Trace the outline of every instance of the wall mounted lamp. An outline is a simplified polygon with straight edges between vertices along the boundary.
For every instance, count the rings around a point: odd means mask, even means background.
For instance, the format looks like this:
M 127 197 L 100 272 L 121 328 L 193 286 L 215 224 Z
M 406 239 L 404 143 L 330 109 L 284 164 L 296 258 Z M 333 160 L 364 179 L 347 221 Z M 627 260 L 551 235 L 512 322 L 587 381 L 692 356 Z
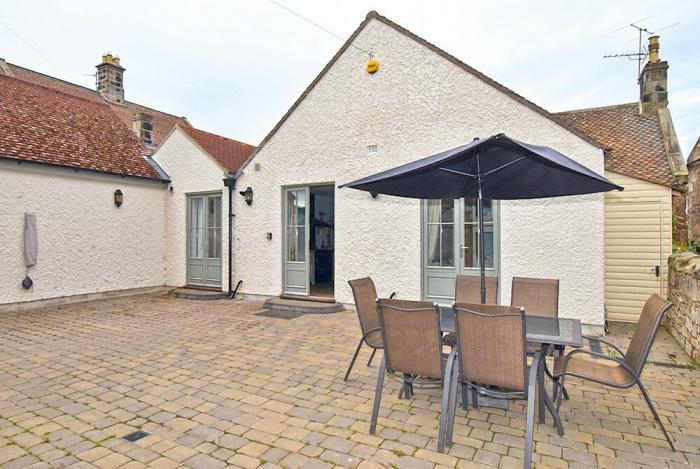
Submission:
M 113 195 L 113 197 L 114 203 L 116 207 L 120 207 L 122 205 L 123 201 L 123 193 L 120 189 L 116 189 Z
M 253 201 L 253 189 L 249 186 L 243 191 L 238 192 L 244 197 L 245 202 L 249 205 L 251 205 Z

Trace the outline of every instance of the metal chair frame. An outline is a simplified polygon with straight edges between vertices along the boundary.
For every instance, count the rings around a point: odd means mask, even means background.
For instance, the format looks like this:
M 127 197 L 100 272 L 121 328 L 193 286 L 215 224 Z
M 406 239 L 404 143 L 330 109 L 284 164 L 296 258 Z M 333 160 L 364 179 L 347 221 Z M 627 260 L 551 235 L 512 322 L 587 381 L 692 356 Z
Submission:
M 363 343 L 372 349 L 371 354 L 366 366 L 369 367 L 371 364 L 378 348 L 382 348 L 373 346 L 367 341 L 367 337 L 371 334 L 380 330 L 381 329 L 377 327 L 363 333 L 363 335 L 360 339 L 354 353 L 350 363 L 344 376 L 344 381 L 347 381 L 352 370 Z M 355 290 L 352 283 L 352 279 L 348 283 L 351 287 L 356 307 L 357 308 L 358 301 Z M 394 298 L 397 292 L 392 292 L 389 298 Z M 363 328 L 362 321 L 359 317 L 359 310 L 358 312 L 358 319 L 360 319 L 360 324 Z
M 433 305 L 437 327 L 438 357 L 441 363 L 442 371 L 442 388 L 441 411 L 439 423 L 438 452 L 444 452 L 447 420 L 450 409 L 450 397 L 449 392 L 456 354 L 456 349 L 452 348 L 443 367 L 442 339 L 440 328 L 440 313 L 437 305 Z M 392 376 L 395 372 L 391 364 L 390 352 L 385 348 L 379 368 L 372 413 L 370 423 L 370 433 L 375 435 L 385 375 L 388 371 Z M 380 325 L 383 341 L 386 345 L 386 331 L 382 311 L 382 301 L 377 299 Z M 413 396 L 412 381 L 407 384 L 406 378 L 408 374 L 404 373 L 404 384 L 400 393 L 405 392 L 407 397 Z M 406 308 L 390 305 L 394 309 L 407 312 L 416 311 L 430 311 L 426 308 Z
M 446 446 L 451 446 L 456 408 L 457 387 L 458 383 L 465 384 L 472 392 L 474 408 L 478 408 L 476 394 L 499 399 L 527 399 L 526 428 L 523 467 L 529 469 L 532 464 L 533 439 L 535 418 L 535 407 L 537 399 L 537 385 L 540 389 L 540 405 L 542 404 L 541 393 L 545 390 L 537 378 L 543 374 L 544 356 L 542 351 L 536 351 L 532 356 L 532 362 L 528 371 L 527 360 L 528 356 L 525 323 L 525 310 L 520 307 L 520 315 L 522 323 L 524 386 L 524 391 L 501 391 L 485 387 L 473 382 L 463 373 L 461 360 L 456 360 L 458 369 L 453 372 L 450 386 L 448 406 L 449 412 L 446 424 L 446 429 L 444 437 Z M 512 316 L 512 314 L 487 314 L 453 305 L 456 319 L 455 323 L 457 340 L 456 346 L 457 354 L 460 354 L 460 338 L 458 311 L 464 311 L 468 313 L 491 318 L 496 317 Z M 555 410 L 551 402 L 543 400 L 554 418 Z
M 625 358 L 626 354 L 618 347 L 608 341 L 587 335 L 583 337 L 590 341 L 604 344 L 610 347 L 615 351 L 620 354 L 621 358 L 596 352 L 591 350 L 579 349 L 574 350 L 565 357 L 562 373 L 555 374 L 555 381 L 559 387 L 563 388 L 566 376 L 572 376 L 580 379 L 587 380 L 619 389 L 628 389 L 637 384 L 656 421 L 659 425 L 672 451 L 676 451 L 675 447 L 671 438 L 659 416 L 641 379 L 642 372 L 657 333 L 665 314 L 672 305 L 671 301 L 665 303 L 655 322 L 653 331 L 646 343 L 642 352 L 643 360 L 640 360 L 639 370 L 635 371 L 625 362 Z M 621 366 L 630 374 L 632 378 L 628 384 L 620 385 L 567 371 L 567 366 L 570 360 L 574 357 L 582 354 L 588 355 L 595 358 L 612 361 Z M 561 400 L 562 394 L 560 393 L 558 397 L 556 406 L 558 411 L 561 405 Z

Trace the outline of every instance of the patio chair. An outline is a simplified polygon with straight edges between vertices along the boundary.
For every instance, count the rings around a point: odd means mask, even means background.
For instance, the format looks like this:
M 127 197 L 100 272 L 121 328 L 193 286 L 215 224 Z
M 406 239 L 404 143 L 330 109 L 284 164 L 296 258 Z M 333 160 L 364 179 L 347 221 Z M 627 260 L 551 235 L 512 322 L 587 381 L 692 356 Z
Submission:
M 455 285 L 455 303 L 481 303 L 481 277 L 472 275 L 457 275 Z M 485 277 L 486 293 L 486 304 L 497 304 L 498 277 Z
M 521 277 L 513 277 L 512 281 L 511 296 L 511 306 L 516 307 L 522 307 L 527 311 L 527 315 L 535 316 L 550 317 L 554 318 L 558 317 L 559 283 L 558 279 L 529 278 Z M 531 354 L 543 348 L 541 343 L 528 342 L 528 353 Z M 558 386 L 553 385 L 553 401 L 556 401 Z M 551 372 L 545 362 L 545 371 L 548 376 L 553 379 Z M 551 356 L 555 351 L 551 346 L 546 352 L 546 355 Z M 565 399 L 569 399 L 566 389 L 562 388 Z M 562 351 L 557 349 L 556 353 L 560 353 Z
M 566 376 L 571 376 L 620 389 L 630 388 L 637 384 L 655 419 L 658 423 L 671 449 L 675 452 L 675 447 L 658 414 L 641 379 L 642 372 L 656 335 L 666 313 L 673 304 L 665 300 L 655 293 L 645 303 L 633 336 L 626 353 L 612 343 L 596 337 L 584 336 L 591 343 L 595 342 L 607 345 L 621 356 L 610 356 L 590 350 L 578 349 L 572 351 L 564 357 L 555 358 L 554 369 L 554 375 L 559 385 L 563 387 Z M 557 409 L 561 404 L 561 395 L 557 401 Z M 591 356 L 594 360 L 584 357 Z
M 355 362 L 363 343 L 372 348 L 372 352 L 367 364 L 368 368 L 370 366 L 377 349 L 383 348 L 376 303 L 377 297 L 377 293 L 374 283 L 370 277 L 362 278 L 348 281 L 353 293 L 354 299 L 362 333 L 362 336 L 357 346 L 349 366 L 344 377 L 344 381 L 347 381 Z M 395 292 L 389 297 L 394 298 Z
M 419 377 L 442 381 L 442 403 L 439 427 L 438 444 L 438 451 L 444 452 L 444 439 L 448 407 L 448 388 L 455 355 L 454 348 L 445 362 L 443 359 L 439 307 L 430 302 L 389 299 L 378 299 L 380 325 L 384 346 L 384 351 L 377 378 L 377 384 L 370 425 L 370 434 L 375 434 L 385 374 L 387 370 L 390 374 L 403 374 L 403 390 L 409 398 L 411 394 L 410 387 L 406 380 L 407 377 Z
M 543 363 L 543 355 L 539 350 L 534 353 L 531 366 L 528 372 L 525 324 L 525 310 L 514 307 L 463 303 L 454 305 L 457 343 L 457 359 L 458 369 L 450 386 L 448 406 L 450 410 L 445 437 L 447 445 L 451 445 L 456 406 L 457 382 L 467 385 L 471 389 L 473 398 L 476 394 L 501 399 L 527 399 L 526 430 L 523 467 L 530 468 L 532 457 L 535 405 L 537 401 L 536 391 L 538 373 Z

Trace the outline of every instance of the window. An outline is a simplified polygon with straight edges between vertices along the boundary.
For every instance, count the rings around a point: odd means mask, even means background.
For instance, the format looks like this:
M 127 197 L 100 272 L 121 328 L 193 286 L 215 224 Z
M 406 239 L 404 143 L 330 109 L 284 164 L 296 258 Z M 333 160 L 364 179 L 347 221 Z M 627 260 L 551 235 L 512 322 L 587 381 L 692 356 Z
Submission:
M 434 267 L 454 267 L 454 244 L 455 226 L 454 209 L 455 201 L 450 199 L 444 199 L 440 200 L 428 200 L 427 205 L 428 214 L 427 217 L 427 241 L 428 265 Z
M 153 133 L 154 127 L 153 122 L 143 116 L 141 122 L 140 136 L 143 142 L 150 144 L 154 143 L 153 142 Z

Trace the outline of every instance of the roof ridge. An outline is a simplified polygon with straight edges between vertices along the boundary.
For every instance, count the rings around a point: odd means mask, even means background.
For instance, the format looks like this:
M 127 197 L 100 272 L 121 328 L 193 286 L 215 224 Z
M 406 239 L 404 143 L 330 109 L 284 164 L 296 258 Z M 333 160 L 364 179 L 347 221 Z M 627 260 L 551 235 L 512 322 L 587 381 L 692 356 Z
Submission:
M 624 103 L 602 106 L 586 108 L 582 108 L 570 110 L 553 112 L 555 115 L 575 113 L 582 112 L 586 112 L 602 110 L 608 110 L 618 108 L 631 107 L 633 106 L 638 107 L 639 103 L 635 101 L 635 102 Z
M 76 99 L 95 105 L 100 106 L 104 106 L 111 109 L 107 102 L 91 100 L 87 98 L 56 89 L 52 88 L 36 83 L 25 80 L 12 76 L 1 74 L 0 73 L 0 77 L 9 79 L 14 80 L 24 85 L 32 87 L 40 88 L 49 92 L 54 93 Z
M 380 14 L 376 10 L 372 10 L 368 13 L 365 21 L 372 19 L 376 19 L 395 29 L 406 36 L 431 50 L 499 91 L 505 94 L 548 119 L 572 133 L 576 136 L 599 148 L 604 149 L 604 145 L 585 133 L 566 123 L 561 121 L 552 113 L 478 70 L 448 52 Z
M 241 168 L 245 168 L 291 115 L 305 98 L 347 49 L 372 19 L 380 21 L 412 40 L 441 56 L 455 65 L 520 103 L 536 112 L 590 144 L 601 149 L 606 148 L 602 144 L 583 132 L 563 121 L 553 114 L 463 62 L 454 56 L 378 13 L 376 10 L 370 10 L 364 19 L 298 97 L 256 147 L 255 151 L 250 155 Z
M 69 81 L 41 72 L 18 65 L 11 62 L 6 62 L 7 64 L 21 69 L 28 72 L 57 81 L 95 94 L 101 98 L 107 105 L 118 105 L 120 104 L 111 103 L 105 100 L 99 92 L 95 90 L 79 84 Z M 174 114 L 156 109 L 152 107 L 124 99 L 124 103 L 126 103 L 142 107 L 159 113 L 164 114 L 180 119 L 185 118 L 185 116 L 178 116 Z M 42 86 L 44 88 L 53 89 L 37 83 L 32 83 L 38 86 Z M 75 96 L 83 99 L 87 99 L 79 96 Z M 27 81 L 25 80 L 18 79 L 21 81 Z M 61 92 L 68 95 L 69 93 Z
M 211 132 L 203 130 L 199 128 L 193 126 L 189 126 L 189 130 L 190 129 L 220 138 L 222 138 L 233 142 L 236 143 L 253 147 L 255 147 L 255 145 L 251 144 L 235 139 L 225 136 Z M 180 123 L 176 123 L 177 126 Z

